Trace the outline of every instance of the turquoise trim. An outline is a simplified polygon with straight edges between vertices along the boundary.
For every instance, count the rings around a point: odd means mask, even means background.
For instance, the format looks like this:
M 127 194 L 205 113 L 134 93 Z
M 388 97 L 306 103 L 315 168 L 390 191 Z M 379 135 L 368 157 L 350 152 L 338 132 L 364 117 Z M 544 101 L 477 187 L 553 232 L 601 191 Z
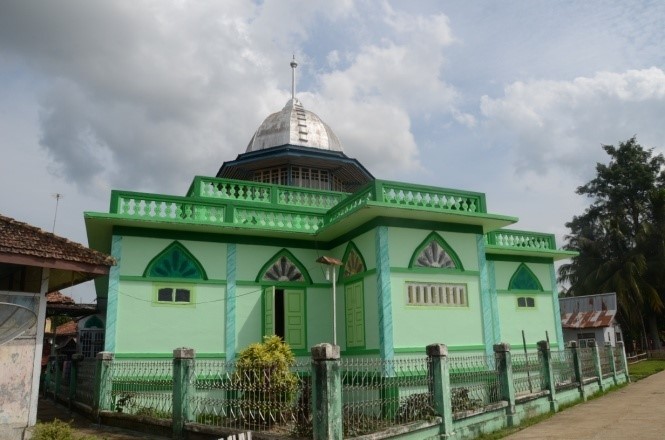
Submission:
M 376 230 L 375 240 L 376 248 L 377 287 L 379 314 L 379 346 L 381 358 L 385 360 L 390 360 L 394 358 L 393 330 L 390 273 L 388 230 L 387 226 L 379 226 Z
M 563 345 L 564 343 L 561 320 L 560 307 L 558 296 L 557 283 L 554 265 L 550 265 L 550 270 L 551 284 L 554 319 L 556 331 L 557 341 L 558 344 Z M 551 342 L 550 346 L 554 345 Z
M 492 299 L 490 295 L 488 270 L 485 255 L 485 240 L 483 234 L 476 234 L 476 242 L 478 258 L 478 265 L 480 273 L 479 281 L 480 283 L 480 298 L 483 338 L 485 346 L 485 352 L 488 357 L 493 357 L 494 334 L 493 329 L 494 328 L 493 321 Z
M 234 242 L 227 244 L 226 266 L 227 278 L 225 314 L 225 345 L 226 359 L 231 361 L 235 359 L 236 338 L 236 251 L 236 246 Z
M 495 261 L 486 261 L 488 270 L 490 296 L 492 313 L 494 343 L 496 344 L 500 343 L 502 338 L 501 333 L 500 317 L 498 305 L 498 301 L 496 285 Z
M 122 247 L 122 236 L 112 235 L 111 254 L 116 259 L 116 265 L 111 267 L 109 273 L 109 286 L 107 300 L 105 339 L 105 351 L 110 352 L 115 352 L 118 311 L 118 303 L 119 281 L 121 263 Z

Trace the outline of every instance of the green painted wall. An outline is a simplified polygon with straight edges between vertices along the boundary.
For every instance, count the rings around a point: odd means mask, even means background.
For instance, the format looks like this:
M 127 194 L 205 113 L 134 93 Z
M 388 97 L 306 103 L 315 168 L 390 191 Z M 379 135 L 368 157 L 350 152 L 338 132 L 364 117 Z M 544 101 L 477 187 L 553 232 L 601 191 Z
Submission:
M 153 258 L 174 241 L 166 239 L 126 236 L 123 237 L 122 260 L 120 271 L 120 276 L 142 276 L 147 266 Z M 226 244 L 184 240 L 179 240 L 202 265 L 209 279 L 224 280 L 226 276 Z
M 451 346 L 479 345 L 483 343 L 479 283 L 478 277 L 465 275 L 410 274 L 392 273 L 391 278 L 393 313 L 394 343 L 396 349 L 402 348 L 421 347 L 431 343 L 444 343 Z M 468 307 L 406 306 L 406 289 L 405 285 L 406 281 L 463 283 L 467 284 Z
M 502 342 L 508 342 L 516 349 L 522 346 L 522 336 L 521 331 L 525 329 L 526 344 L 535 344 L 539 341 L 546 339 L 546 331 L 548 332 L 551 344 L 554 344 L 557 340 L 552 303 L 551 291 L 538 294 L 522 293 L 498 293 L 498 300 L 501 328 Z M 530 296 L 535 298 L 535 308 L 517 308 L 517 296 Z
M 148 281 L 120 281 L 119 285 L 117 330 L 115 351 L 125 353 L 157 353 L 170 352 L 175 348 L 184 346 L 194 348 L 197 352 L 216 353 L 224 353 L 224 311 L 225 285 L 195 285 L 195 305 L 162 305 L 153 303 L 153 283 Z
M 391 267 L 401 267 L 405 268 L 409 266 L 410 260 L 415 250 L 432 231 L 428 230 L 413 229 L 390 227 L 389 232 L 390 254 L 390 261 Z M 438 233 L 451 247 L 459 257 L 465 270 L 478 271 L 478 259 L 476 248 L 475 234 L 440 231 L 433 231 Z

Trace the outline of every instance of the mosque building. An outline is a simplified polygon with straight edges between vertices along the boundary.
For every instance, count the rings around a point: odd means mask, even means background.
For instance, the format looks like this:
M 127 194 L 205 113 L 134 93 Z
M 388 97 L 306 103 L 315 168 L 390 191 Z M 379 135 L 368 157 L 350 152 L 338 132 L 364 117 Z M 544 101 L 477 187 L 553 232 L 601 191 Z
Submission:
M 505 341 L 521 347 L 525 334 L 528 348 L 534 348 L 536 341 L 548 338 L 553 349 L 563 344 L 554 261 L 571 257 L 573 253 L 557 249 L 553 234 L 506 229 L 518 218 L 487 212 L 484 193 L 376 179 L 360 162 L 346 155 L 334 131 L 295 97 L 295 60 L 291 98 L 281 110 L 268 116 L 253 134 L 244 153 L 222 164 L 215 177 L 195 176 L 185 196 L 112 190 L 109 213 L 86 212 L 85 219 L 90 247 L 112 255 L 118 263 L 106 277 L 96 279 L 96 295 L 105 327 L 104 350 L 115 353 L 116 358 L 170 358 L 175 347 L 194 347 L 197 358 L 234 359 L 240 350 L 270 334 L 280 335 L 299 356 L 307 356 L 310 347 L 321 342 L 336 342 L 344 356 L 371 355 L 389 359 L 408 353 L 423 354 L 426 345 L 436 342 L 447 344 L 450 351 L 491 353 L 493 344 Z

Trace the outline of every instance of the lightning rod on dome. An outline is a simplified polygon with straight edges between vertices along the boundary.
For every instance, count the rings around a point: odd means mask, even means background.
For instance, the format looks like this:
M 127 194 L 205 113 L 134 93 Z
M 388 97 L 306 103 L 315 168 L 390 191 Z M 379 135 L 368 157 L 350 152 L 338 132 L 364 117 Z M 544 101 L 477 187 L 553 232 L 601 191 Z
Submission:
M 298 64 L 297 63 L 295 59 L 295 53 L 291 62 L 290 65 L 292 69 L 292 99 L 295 100 L 295 70 Z

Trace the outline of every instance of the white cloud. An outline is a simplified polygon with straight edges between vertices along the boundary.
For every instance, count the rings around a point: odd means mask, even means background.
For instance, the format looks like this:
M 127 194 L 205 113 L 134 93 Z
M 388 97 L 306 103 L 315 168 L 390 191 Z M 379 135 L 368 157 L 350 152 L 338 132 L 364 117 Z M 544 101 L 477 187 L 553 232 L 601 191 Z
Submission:
M 665 71 L 655 67 L 649 69 L 631 70 L 621 73 L 602 72 L 590 77 L 578 77 L 571 81 L 558 81 L 536 80 L 524 82 L 518 81 L 505 87 L 503 98 L 481 97 L 481 108 L 486 128 L 495 141 L 512 143 L 511 149 L 520 172 L 533 171 L 539 173 L 559 167 L 578 176 L 588 177 L 596 161 L 604 159 L 600 144 L 616 144 L 636 134 L 640 143 L 647 147 L 663 147 L 662 141 L 665 137 L 665 126 L 662 122 L 662 116 L 665 111 Z

